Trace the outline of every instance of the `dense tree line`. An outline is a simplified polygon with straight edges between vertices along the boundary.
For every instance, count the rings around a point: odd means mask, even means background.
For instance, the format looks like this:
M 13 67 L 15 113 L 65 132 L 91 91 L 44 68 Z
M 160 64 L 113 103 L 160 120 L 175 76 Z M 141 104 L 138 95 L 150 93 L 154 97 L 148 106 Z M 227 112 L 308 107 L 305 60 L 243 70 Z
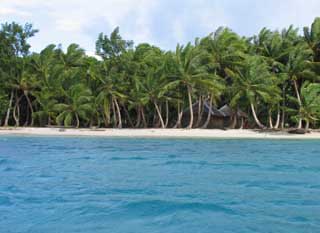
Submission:
M 320 116 L 320 18 L 316 18 L 310 28 L 304 28 L 304 34 L 300 35 L 297 29 L 292 26 L 281 31 L 273 31 L 263 28 L 258 35 L 249 38 L 241 37 L 228 28 L 221 28 L 206 37 L 196 39 L 195 42 L 177 46 L 175 51 L 165 51 L 157 47 L 145 43 L 134 46 L 133 42 L 122 38 L 117 27 L 110 35 L 99 34 L 96 44 L 96 53 L 101 59 L 89 56 L 76 44 L 72 44 L 64 51 L 61 46 L 49 45 L 39 53 L 30 53 L 28 39 L 37 33 L 29 23 L 23 26 L 15 23 L 4 23 L 0 29 L 0 126 L 48 126 L 52 125 L 82 127 L 133 127 L 137 128 L 156 127 L 182 127 L 181 123 L 187 108 L 190 118 L 187 128 L 206 127 L 194 121 L 193 116 L 202 112 L 194 112 L 191 106 L 195 103 L 202 104 L 206 102 L 213 106 L 230 105 L 234 110 L 241 109 L 249 113 L 249 126 L 263 128 L 310 127 L 319 127 L 318 120 Z

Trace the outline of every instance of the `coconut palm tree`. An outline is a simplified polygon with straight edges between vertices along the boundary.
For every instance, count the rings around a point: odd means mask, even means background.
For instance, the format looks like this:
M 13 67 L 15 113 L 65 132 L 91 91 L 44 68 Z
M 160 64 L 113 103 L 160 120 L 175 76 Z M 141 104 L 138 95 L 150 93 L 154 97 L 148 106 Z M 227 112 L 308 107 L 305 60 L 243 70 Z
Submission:
M 302 105 L 298 112 L 299 117 L 305 121 L 306 122 L 305 127 L 307 131 L 309 128 L 310 122 L 314 122 L 319 120 L 320 114 L 320 84 L 318 83 L 313 83 L 305 82 L 302 87 L 301 90 L 301 97 Z
M 161 102 L 166 102 L 170 100 L 171 99 L 168 95 L 170 90 L 171 90 L 176 87 L 179 83 L 179 81 L 171 81 L 164 75 L 162 74 L 161 69 L 159 70 L 150 70 L 147 76 L 143 81 L 137 80 L 136 80 L 138 84 L 140 87 L 141 93 L 141 99 L 142 103 L 147 103 L 149 102 L 153 104 L 160 121 L 161 127 L 165 129 L 166 125 L 163 119 L 160 107 Z M 168 113 L 168 108 L 167 110 L 167 115 Z
M 274 78 L 270 72 L 269 73 L 269 68 L 262 57 L 256 56 L 247 56 L 242 67 L 237 68 L 236 71 L 226 70 L 227 74 L 233 79 L 233 85 L 232 87 L 234 95 L 231 101 L 231 105 L 236 106 L 240 99 L 248 101 L 255 121 L 257 125 L 261 128 L 265 128 L 265 127 L 258 118 L 255 107 L 261 100 L 266 103 L 271 102 L 269 101 L 278 96 L 280 91 L 276 85 L 275 86 Z
M 64 126 L 71 126 L 75 124 L 76 128 L 79 128 L 81 119 L 89 122 L 89 117 L 91 112 L 93 111 L 91 102 L 92 98 L 92 94 L 90 90 L 82 84 L 77 84 L 72 86 L 69 90 L 65 91 L 66 99 L 67 99 L 66 103 L 59 103 L 54 105 L 54 108 L 58 115 L 56 119 L 59 124 L 64 124 Z
M 287 63 L 280 67 L 282 75 L 285 75 L 287 80 L 291 82 L 294 89 L 295 94 L 298 101 L 298 105 L 299 109 L 302 105 L 302 102 L 300 94 L 300 90 L 301 84 L 306 80 L 315 80 L 317 77 L 311 68 L 310 63 L 312 56 L 312 51 L 307 47 L 305 43 L 301 43 L 293 47 L 292 47 L 288 54 L 288 58 Z M 298 128 L 302 128 L 302 119 L 298 119 Z
M 313 61 L 319 64 L 320 60 L 320 18 L 318 17 L 317 17 L 312 24 L 310 28 L 306 27 L 304 27 L 304 38 L 307 43 L 309 47 L 313 52 Z
M 209 79 L 210 75 L 208 71 L 208 67 L 203 62 L 202 58 L 204 57 L 205 53 L 199 46 L 194 46 L 189 43 L 185 46 L 180 46 L 179 44 L 176 48 L 175 59 L 175 64 L 176 68 L 175 79 L 179 80 L 179 84 L 185 88 L 187 92 L 190 115 L 190 119 L 189 124 L 187 128 L 193 128 L 193 123 L 194 116 L 193 109 L 192 96 L 194 92 L 196 85 Z
M 33 116 L 35 119 L 39 119 L 39 122 L 41 126 L 43 121 L 44 122 L 45 122 L 50 126 L 53 122 L 56 116 L 55 105 L 57 104 L 57 100 L 56 100 L 53 92 L 46 88 L 41 89 L 43 90 L 33 93 L 35 97 L 40 106 L 40 110 L 35 112 Z

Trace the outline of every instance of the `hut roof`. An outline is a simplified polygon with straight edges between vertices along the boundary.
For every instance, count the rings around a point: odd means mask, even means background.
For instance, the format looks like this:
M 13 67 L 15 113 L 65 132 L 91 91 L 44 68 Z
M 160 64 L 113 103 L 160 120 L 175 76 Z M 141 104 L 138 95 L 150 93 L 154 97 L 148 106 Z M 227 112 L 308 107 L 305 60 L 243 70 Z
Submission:
M 224 115 L 222 116 L 229 117 L 230 117 L 234 115 L 234 111 L 227 105 L 225 105 L 219 109 L 219 113 L 220 112 Z
M 221 117 L 226 117 L 214 106 L 211 107 L 211 112 L 212 116 Z M 210 109 L 210 105 L 206 100 L 203 105 L 203 109 L 204 113 L 208 113 Z M 198 111 L 199 106 L 199 102 L 197 102 L 192 105 L 192 108 L 194 112 Z M 185 109 L 184 112 L 185 113 L 189 112 L 190 108 L 189 107 Z
M 226 117 L 232 117 L 234 115 L 235 111 L 233 110 L 232 109 L 229 105 L 225 105 L 218 110 Z M 248 118 L 246 117 L 248 117 L 246 113 L 239 109 L 238 109 L 236 113 L 238 117 Z

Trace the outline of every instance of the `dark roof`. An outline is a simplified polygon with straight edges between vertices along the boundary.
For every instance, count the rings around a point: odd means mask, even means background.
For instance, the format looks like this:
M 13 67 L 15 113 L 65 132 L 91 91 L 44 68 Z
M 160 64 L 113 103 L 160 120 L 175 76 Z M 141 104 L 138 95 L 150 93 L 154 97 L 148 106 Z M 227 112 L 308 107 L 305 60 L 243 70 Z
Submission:
M 235 111 L 233 110 L 232 109 L 229 105 L 225 105 L 218 110 L 226 117 L 232 117 L 234 115 Z M 246 118 L 248 117 L 246 113 L 239 109 L 237 111 L 237 116 L 240 117 Z
M 226 117 L 214 106 L 212 106 L 211 111 L 212 116 L 221 117 Z M 210 105 L 206 100 L 203 105 L 204 110 L 203 108 L 204 113 L 208 113 L 210 108 Z M 197 102 L 192 105 L 192 108 L 194 112 L 198 111 L 199 106 L 199 102 Z M 189 111 L 189 107 L 184 110 L 184 113 L 188 113 Z
M 218 109 L 214 106 L 212 106 L 211 110 L 212 116 L 219 117 L 231 117 L 233 116 L 235 112 L 228 104 L 225 105 L 219 109 Z M 203 108 L 204 113 L 208 113 L 210 108 L 210 105 L 206 100 L 203 105 L 204 109 Z M 247 118 L 248 116 L 247 114 L 239 109 L 237 111 L 237 116 L 240 117 Z M 193 112 L 197 112 L 199 107 L 199 102 L 197 102 L 192 105 Z M 189 108 L 184 109 L 184 113 L 188 113 L 189 112 Z
M 214 106 L 211 107 L 211 112 L 212 116 L 223 117 L 225 116 Z M 206 100 L 204 104 L 204 109 L 207 114 L 210 108 L 210 105 Z
M 224 105 L 224 106 L 219 109 L 219 111 L 224 115 L 222 116 L 229 117 L 230 117 L 234 115 L 234 112 L 228 105 Z

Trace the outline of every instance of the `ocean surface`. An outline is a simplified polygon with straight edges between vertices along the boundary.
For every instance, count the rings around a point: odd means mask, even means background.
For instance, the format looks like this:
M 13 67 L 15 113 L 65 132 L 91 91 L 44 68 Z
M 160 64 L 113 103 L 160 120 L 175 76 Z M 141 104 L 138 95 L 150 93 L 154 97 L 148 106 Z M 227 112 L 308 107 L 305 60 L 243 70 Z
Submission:
M 312 140 L 253 140 L 171 139 L 131 139 L 40 137 L 0 136 L 0 233 L 160 233 L 210 233 L 215 232 L 246 233 L 255 232 L 272 233 L 295 233 L 320 232 L 320 141 Z

